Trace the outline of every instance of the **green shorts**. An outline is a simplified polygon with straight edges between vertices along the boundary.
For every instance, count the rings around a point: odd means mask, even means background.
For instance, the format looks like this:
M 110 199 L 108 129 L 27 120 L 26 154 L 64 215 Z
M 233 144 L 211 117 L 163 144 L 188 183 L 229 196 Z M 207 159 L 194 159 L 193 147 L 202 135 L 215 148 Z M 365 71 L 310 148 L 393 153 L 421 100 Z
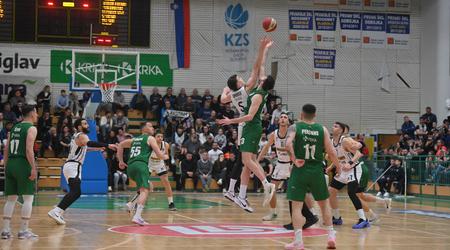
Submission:
M 326 200 L 329 196 L 328 187 L 327 188 L 325 177 L 323 173 L 322 164 L 305 164 L 302 168 L 293 167 L 290 178 L 288 184 L 287 196 L 288 200 L 297 201 L 304 201 L 306 193 L 311 192 L 317 202 L 318 201 Z
M 242 135 L 239 148 L 241 152 L 250 152 L 254 154 L 258 154 L 259 144 L 262 134 L 262 127 L 257 125 L 251 124 L 246 124 L 243 129 Z
M 134 181 L 135 181 L 138 189 L 141 188 L 150 188 L 149 181 L 150 181 L 150 177 L 147 163 L 139 161 L 136 161 L 128 165 L 127 172 L 128 176 Z
M 33 195 L 35 192 L 35 181 L 31 181 L 29 178 L 31 173 L 31 167 L 27 160 L 23 158 L 10 158 L 7 162 L 5 177 L 5 196 L 12 195 Z
M 369 176 L 369 171 L 367 167 L 364 163 L 361 164 L 362 172 L 359 182 L 359 185 L 358 192 L 365 192 L 366 189 L 368 184 Z

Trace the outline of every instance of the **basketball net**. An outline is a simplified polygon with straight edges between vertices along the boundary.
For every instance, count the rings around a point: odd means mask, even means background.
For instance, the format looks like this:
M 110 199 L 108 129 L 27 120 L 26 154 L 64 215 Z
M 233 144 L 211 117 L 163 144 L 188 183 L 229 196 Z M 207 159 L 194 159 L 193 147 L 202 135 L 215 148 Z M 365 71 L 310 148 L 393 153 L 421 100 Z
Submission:
M 117 86 L 117 83 L 100 83 L 98 84 L 102 95 L 102 102 L 110 103 L 113 102 L 114 98 L 114 93 Z

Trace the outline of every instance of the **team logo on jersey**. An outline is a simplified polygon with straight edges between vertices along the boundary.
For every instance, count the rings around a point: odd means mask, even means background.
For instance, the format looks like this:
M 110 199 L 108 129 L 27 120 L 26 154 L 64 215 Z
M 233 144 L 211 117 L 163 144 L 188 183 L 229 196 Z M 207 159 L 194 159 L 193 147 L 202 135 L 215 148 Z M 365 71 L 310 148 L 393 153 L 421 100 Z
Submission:
M 280 226 L 261 224 L 232 224 L 210 223 L 201 223 L 191 224 L 180 223 L 176 224 L 154 224 L 147 226 L 130 226 L 132 225 L 114 227 L 107 230 L 118 233 L 133 234 L 143 234 L 153 236 L 165 236 L 195 238 L 265 238 L 269 237 L 284 238 L 289 238 L 293 237 L 293 231 L 289 231 Z M 321 236 L 327 234 L 327 230 L 316 228 L 311 228 L 303 231 L 303 236 Z

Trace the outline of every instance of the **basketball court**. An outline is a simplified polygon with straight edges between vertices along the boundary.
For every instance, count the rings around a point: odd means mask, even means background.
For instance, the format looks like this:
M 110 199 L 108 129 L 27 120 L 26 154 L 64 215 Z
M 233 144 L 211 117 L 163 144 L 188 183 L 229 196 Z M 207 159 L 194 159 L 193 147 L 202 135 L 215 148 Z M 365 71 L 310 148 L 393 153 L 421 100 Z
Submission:
M 284 230 L 281 225 L 288 222 L 289 212 L 284 194 L 278 194 L 280 210 L 276 221 L 262 223 L 261 219 L 268 211 L 261 207 L 262 195 L 252 194 L 249 198 L 256 211 L 250 215 L 225 199 L 218 193 L 176 193 L 174 198 L 178 211 L 168 212 L 165 194 L 159 192 L 151 193 L 143 215 L 152 225 L 145 227 L 130 224 L 130 218 L 123 207 L 130 193 L 120 193 L 112 195 L 102 195 L 84 196 L 68 210 L 65 217 L 67 222 L 67 226 L 57 226 L 47 215 L 48 210 L 57 202 L 61 194 L 56 192 L 43 192 L 36 196 L 30 228 L 41 237 L 35 240 L 6 240 L 0 241 L 2 249 L 175 249 L 282 249 L 285 244 L 291 241 L 293 232 Z M 436 205 L 414 200 L 405 204 L 400 198 L 393 202 L 393 208 L 388 214 L 383 207 L 377 206 L 375 210 L 381 217 L 381 221 L 365 230 L 352 230 L 351 226 L 357 219 L 348 197 L 341 196 L 339 200 L 344 221 L 344 225 L 335 227 L 338 233 L 337 243 L 338 249 L 447 249 L 450 242 L 449 229 L 450 210 L 448 201 Z M 304 232 L 306 249 L 326 249 L 326 231 L 316 225 Z M 14 218 L 12 227 L 17 228 L 18 218 Z M 429 215 L 417 215 L 421 212 Z

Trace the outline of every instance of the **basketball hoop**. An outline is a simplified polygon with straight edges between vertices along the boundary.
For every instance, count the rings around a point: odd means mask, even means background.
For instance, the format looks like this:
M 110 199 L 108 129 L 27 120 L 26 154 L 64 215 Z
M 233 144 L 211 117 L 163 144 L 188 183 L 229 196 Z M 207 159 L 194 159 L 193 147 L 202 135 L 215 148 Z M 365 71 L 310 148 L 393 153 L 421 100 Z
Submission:
M 99 83 L 98 85 L 102 95 L 102 102 L 106 102 L 109 103 L 113 102 L 114 98 L 114 93 L 117 86 L 117 83 L 109 82 L 111 83 Z

